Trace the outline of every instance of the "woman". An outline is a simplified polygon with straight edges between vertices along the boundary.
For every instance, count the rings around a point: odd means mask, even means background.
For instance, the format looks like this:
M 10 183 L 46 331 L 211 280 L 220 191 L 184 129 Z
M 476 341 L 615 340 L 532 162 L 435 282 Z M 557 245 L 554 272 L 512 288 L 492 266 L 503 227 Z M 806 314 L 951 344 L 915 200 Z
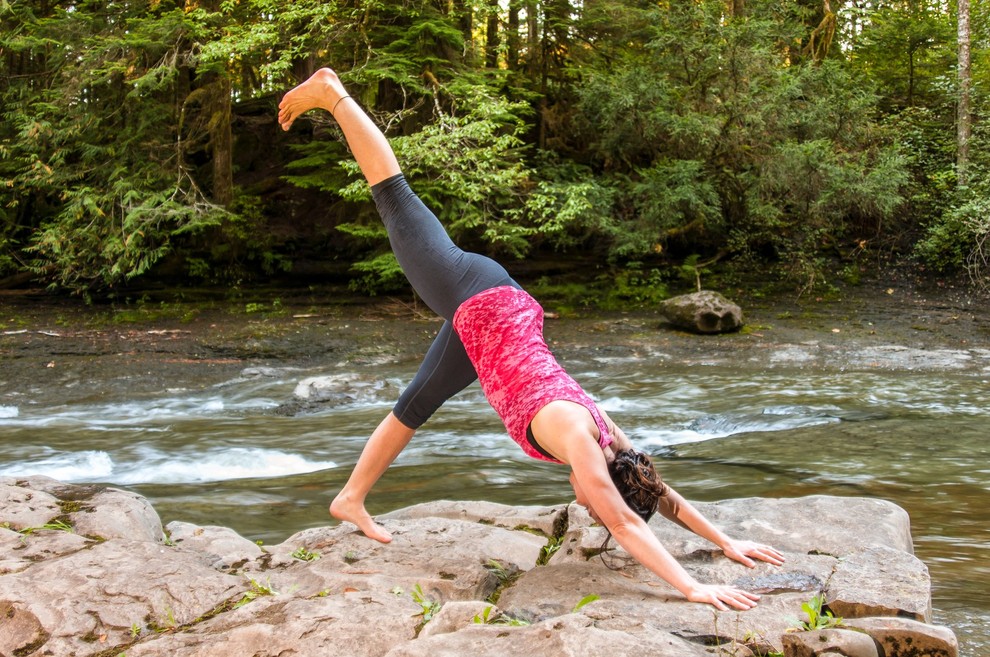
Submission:
M 446 320 L 413 380 L 368 441 L 347 483 L 329 506 L 336 519 L 353 523 L 369 538 L 389 543 L 391 535 L 371 518 L 365 508 L 365 497 L 419 427 L 449 398 L 478 378 L 489 402 L 501 416 L 511 437 L 532 457 L 569 465 L 576 499 L 640 563 L 675 587 L 691 601 L 708 603 L 721 610 L 754 608 L 760 596 L 729 586 L 700 584 L 682 568 L 648 528 L 647 521 L 656 511 L 719 546 L 727 556 L 752 568 L 756 559 L 780 566 L 784 555 L 769 546 L 728 538 L 659 478 L 648 455 L 634 451 L 628 438 L 555 361 L 542 337 L 542 309 L 497 263 L 486 257 L 462 251 L 454 245 L 437 219 L 408 187 L 388 141 L 329 69 L 322 69 L 282 98 L 278 120 L 284 131 L 304 112 L 319 108 L 329 111 L 338 123 L 355 158 L 372 191 L 398 261 L 411 284 L 425 303 Z

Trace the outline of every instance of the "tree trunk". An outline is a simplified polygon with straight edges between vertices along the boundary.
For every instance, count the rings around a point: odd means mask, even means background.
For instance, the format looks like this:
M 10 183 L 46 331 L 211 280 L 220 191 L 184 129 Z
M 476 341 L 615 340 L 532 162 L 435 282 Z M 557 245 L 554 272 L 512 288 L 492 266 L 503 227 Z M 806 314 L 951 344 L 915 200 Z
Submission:
M 536 77 L 539 73 L 540 69 L 540 56 L 541 52 L 540 43 L 538 5 L 535 0 L 527 0 L 526 4 L 527 22 L 527 70 L 531 79 Z
M 518 67 L 520 50 L 520 9 L 519 0 L 510 0 L 508 14 L 507 37 L 507 66 L 509 70 L 514 70 Z
M 465 60 L 468 64 L 473 61 L 475 56 L 473 40 L 473 19 L 471 3 L 464 0 L 453 0 L 453 11 L 456 18 L 457 25 L 461 32 L 464 43 L 464 54 Z
M 914 63 L 915 49 L 913 44 L 909 46 L 908 77 L 908 84 L 907 107 L 914 107 L 915 66 Z
M 233 180 L 232 151 L 233 143 L 231 127 L 231 87 L 229 78 L 221 74 L 216 81 L 212 96 L 210 123 L 209 126 L 213 168 L 213 201 L 225 207 L 229 207 L 233 200 Z
M 969 144 L 972 126 L 970 103 L 971 85 L 970 38 L 970 23 L 969 0 L 958 0 L 958 66 L 959 92 L 957 126 L 957 169 L 958 185 L 963 186 L 967 184 L 967 172 L 969 157 Z
M 492 69 L 497 68 L 500 42 L 499 28 L 499 13 L 500 9 L 498 0 L 489 0 L 489 4 L 486 27 L 485 67 Z

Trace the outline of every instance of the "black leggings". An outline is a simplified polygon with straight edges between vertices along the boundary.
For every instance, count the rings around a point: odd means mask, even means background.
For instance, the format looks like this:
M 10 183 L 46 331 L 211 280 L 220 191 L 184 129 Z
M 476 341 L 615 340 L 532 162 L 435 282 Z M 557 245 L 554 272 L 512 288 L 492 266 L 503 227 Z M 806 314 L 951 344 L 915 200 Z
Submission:
M 452 326 L 453 315 L 462 302 L 480 292 L 495 287 L 507 285 L 520 287 L 498 263 L 482 255 L 465 252 L 454 244 L 437 218 L 410 188 L 403 175 L 399 174 L 372 186 L 374 199 L 387 231 L 392 250 L 412 287 L 428 306 L 445 320 L 413 380 L 400 396 L 393 410 L 395 417 L 408 427 L 417 429 L 448 399 L 477 379 L 477 374 Z

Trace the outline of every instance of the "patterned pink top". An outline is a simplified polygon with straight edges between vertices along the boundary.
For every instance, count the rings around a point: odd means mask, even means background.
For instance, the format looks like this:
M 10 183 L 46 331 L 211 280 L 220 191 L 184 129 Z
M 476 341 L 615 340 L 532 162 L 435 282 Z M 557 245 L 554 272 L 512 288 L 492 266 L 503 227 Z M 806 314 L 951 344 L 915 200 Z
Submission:
M 583 405 L 591 414 L 600 431 L 599 444 L 604 448 L 612 443 L 612 437 L 595 403 L 555 360 L 543 337 L 543 309 L 536 300 L 524 291 L 510 286 L 500 286 L 480 292 L 462 303 L 454 315 L 453 324 L 479 377 L 480 383 L 488 401 L 501 418 L 509 434 L 521 447 L 526 454 L 536 459 L 560 462 L 540 453 L 527 439 L 527 429 L 534 416 L 548 403 L 558 400 L 567 400 Z

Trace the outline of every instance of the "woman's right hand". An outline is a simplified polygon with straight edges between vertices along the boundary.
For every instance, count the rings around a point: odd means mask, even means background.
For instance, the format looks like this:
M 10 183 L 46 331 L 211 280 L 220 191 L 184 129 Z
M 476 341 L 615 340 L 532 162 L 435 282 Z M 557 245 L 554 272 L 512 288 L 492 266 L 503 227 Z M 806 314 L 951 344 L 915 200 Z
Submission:
M 722 611 L 728 611 L 732 608 L 740 610 L 748 610 L 756 606 L 760 596 L 731 586 L 698 584 L 688 592 L 687 597 L 690 601 L 710 604 Z

